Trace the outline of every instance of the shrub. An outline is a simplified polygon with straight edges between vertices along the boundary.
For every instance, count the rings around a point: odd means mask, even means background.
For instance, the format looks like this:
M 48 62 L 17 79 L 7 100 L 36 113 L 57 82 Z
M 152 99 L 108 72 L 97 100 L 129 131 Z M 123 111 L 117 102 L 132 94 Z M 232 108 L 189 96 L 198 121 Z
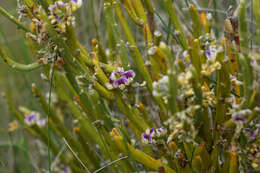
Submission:
M 150 0 L 104 0 L 104 10 L 107 28 L 107 48 L 104 48 L 99 40 L 93 38 L 91 52 L 84 48 L 76 38 L 74 29 L 75 19 L 73 12 L 80 8 L 83 2 L 79 0 L 63 1 L 24 0 L 21 15 L 30 21 L 30 27 L 16 19 L 0 7 L 0 12 L 18 26 L 24 33 L 31 51 L 36 53 L 38 60 L 31 64 L 21 64 L 11 59 L 4 50 L 0 47 L 0 57 L 15 70 L 25 71 L 42 70 L 42 78 L 51 85 L 47 98 L 38 88 L 36 84 L 32 84 L 32 91 L 40 103 L 46 115 L 41 115 L 37 112 L 24 107 L 17 108 L 7 94 L 3 94 L 7 101 L 10 111 L 30 134 L 48 146 L 48 166 L 49 172 L 59 172 L 58 167 L 75 172 L 124 172 L 157 171 L 161 173 L 187 172 L 227 172 L 231 173 L 240 172 L 252 172 L 260 169 L 259 135 L 260 87 L 260 77 L 259 56 L 249 46 L 249 33 L 247 17 L 247 9 L 245 1 L 241 0 L 238 16 L 230 16 L 225 21 L 225 37 L 219 39 L 215 38 L 212 26 L 213 20 L 212 15 L 196 9 L 194 5 L 190 5 L 188 9 L 192 23 L 192 33 L 183 30 L 184 26 L 175 11 L 175 4 L 170 0 L 161 1 L 166 7 L 164 12 L 172 23 L 174 30 L 167 29 L 168 37 L 163 36 L 155 18 L 156 12 Z M 260 1 L 254 0 L 254 14 L 256 25 L 255 42 L 260 44 L 260 15 L 259 11 Z M 142 43 L 137 43 L 129 24 L 126 15 L 141 29 L 139 34 L 143 36 Z M 51 166 L 55 157 L 59 159 L 59 166 Z M 60 142 L 65 144 L 68 150 L 61 152 Z

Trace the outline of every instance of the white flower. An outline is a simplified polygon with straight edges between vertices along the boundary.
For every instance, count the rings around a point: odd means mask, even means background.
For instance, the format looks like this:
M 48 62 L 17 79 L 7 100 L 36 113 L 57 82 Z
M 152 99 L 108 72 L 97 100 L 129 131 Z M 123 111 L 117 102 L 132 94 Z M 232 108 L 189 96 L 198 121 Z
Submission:
M 78 8 L 82 6 L 83 1 L 81 0 L 72 0 L 72 1 Z

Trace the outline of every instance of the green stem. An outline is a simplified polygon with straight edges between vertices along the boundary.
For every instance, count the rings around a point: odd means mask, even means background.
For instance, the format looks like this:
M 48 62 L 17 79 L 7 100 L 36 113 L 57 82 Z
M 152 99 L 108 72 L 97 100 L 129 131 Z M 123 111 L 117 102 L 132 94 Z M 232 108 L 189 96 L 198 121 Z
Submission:
M 12 22 L 18 26 L 18 28 L 20 28 L 24 30 L 26 32 L 31 32 L 30 29 L 25 26 L 13 16 L 10 14 L 4 9 L 0 6 L 0 13 L 6 17 Z
M 2 49 L 0 47 L 0 56 L 4 61 L 6 63 L 14 69 L 16 70 L 23 71 L 32 71 L 41 67 L 43 65 L 37 62 L 29 64 L 25 65 L 27 64 L 24 64 L 18 63 L 13 60 L 5 54 L 4 54 Z

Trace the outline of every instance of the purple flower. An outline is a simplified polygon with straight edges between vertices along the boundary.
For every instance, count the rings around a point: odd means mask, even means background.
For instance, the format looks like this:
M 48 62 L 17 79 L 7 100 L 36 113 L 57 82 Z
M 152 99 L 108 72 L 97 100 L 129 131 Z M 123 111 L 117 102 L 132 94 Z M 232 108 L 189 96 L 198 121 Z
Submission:
M 65 166 L 63 170 L 63 173 L 69 173 L 70 171 L 69 167 L 67 166 Z
M 154 128 L 150 128 L 152 129 L 147 129 L 145 133 L 142 133 L 142 142 L 146 144 L 149 144 L 154 143 L 154 139 L 153 138 L 155 134 L 155 132 Z
M 25 121 L 26 124 L 29 125 L 35 124 L 39 119 L 39 114 L 35 113 L 33 113 L 31 114 L 26 116 L 24 121 Z
M 249 134 L 248 135 L 252 138 L 256 138 L 255 137 L 256 134 L 254 133 L 256 132 L 248 128 L 245 128 L 245 132 Z
M 259 67 L 258 66 L 258 64 L 257 60 L 253 59 L 250 61 L 251 66 L 255 68 Z
M 206 50 L 206 54 L 207 58 L 210 58 L 211 52 L 210 54 L 210 50 Z
M 28 115 L 27 115 L 24 120 L 25 123 L 30 126 L 33 125 L 44 126 L 46 124 L 46 120 L 44 119 L 40 119 L 40 117 L 38 113 L 32 113 Z
M 125 72 L 124 71 L 122 75 L 126 77 L 127 79 L 132 78 L 133 78 L 135 74 L 133 70 L 129 70 Z
M 123 68 L 120 68 L 118 71 L 114 70 L 111 74 L 109 78 L 109 83 L 111 84 L 106 86 L 110 89 L 117 88 L 124 89 L 125 86 L 130 84 L 133 80 L 133 79 L 135 76 L 135 74 L 133 70 L 124 71 Z
M 127 78 L 125 78 L 124 76 L 114 81 L 113 84 L 115 86 L 125 85 L 128 81 Z
M 55 1 L 55 6 L 58 8 L 64 7 L 66 4 L 61 1 L 57 1 L 56 3 Z
M 215 59 L 217 55 L 217 50 L 215 45 L 212 45 L 208 47 L 210 48 L 205 51 L 206 55 L 207 58 L 210 59 Z
M 52 12 L 54 12 L 54 10 L 58 9 L 56 8 L 61 8 L 65 6 L 66 5 L 68 4 L 61 2 L 63 1 L 58 1 L 53 4 L 54 5 L 49 6 L 49 10 Z
M 241 117 L 235 116 L 237 117 L 233 117 L 232 121 L 233 119 L 233 122 L 246 122 L 246 118 L 242 117 Z

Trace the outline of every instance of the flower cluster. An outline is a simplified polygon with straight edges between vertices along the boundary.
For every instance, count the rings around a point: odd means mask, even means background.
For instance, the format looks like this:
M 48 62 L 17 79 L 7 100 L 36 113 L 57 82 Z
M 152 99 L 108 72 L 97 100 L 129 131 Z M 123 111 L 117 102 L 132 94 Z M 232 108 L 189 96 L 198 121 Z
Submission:
M 167 140 L 167 143 L 171 141 L 176 138 L 181 141 L 192 142 L 196 142 L 194 141 L 193 141 L 197 135 L 197 130 L 196 130 L 193 118 L 194 115 L 196 110 L 200 109 L 200 106 L 196 105 L 192 106 L 191 106 L 186 109 L 182 111 L 178 112 L 172 116 L 165 122 L 164 121 L 164 125 L 168 126 L 171 132 Z
M 247 121 L 246 116 L 252 113 L 252 111 L 248 109 L 243 109 L 245 110 L 241 110 L 237 112 L 235 112 L 232 114 L 232 118 L 233 122 L 237 123 L 241 122 L 243 123 Z
M 34 112 L 30 114 L 25 117 L 24 121 L 27 125 L 31 126 L 33 125 L 44 126 L 46 123 L 46 119 L 42 118 L 41 119 L 39 113 Z
M 251 154 L 250 155 L 249 159 L 251 162 L 252 167 L 259 170 L 260 168 L 260 146 L 259 148 L 260 144 L 260 140 L 258 139 L 255 143 L 250 145 L 250 146 L 247 147 L 247 151 Z
M 107 84 L 106 85 L 108 89 L 112 89 L 117 88 L 123 89 L 132 82 L 135 76 L 135 72 L 132 70 L 124 71 L 124 69 L 123 68 L 119 68 L 118 71 L 114 70 L 111 74 L 109 78 L 109 83 Z
M 204 106 L 208 106 L 208 105 L 212 106 L 216 104 L 214 92 L 211 90 L 210 89 L 207 85 L 203 85 L 201 88 L 202 90 L 203 102 L 202 102 Z
M 66 26 L 73 25 L 75 25 L 75 18 L 76 17 L 72 16 L 72 12 L 76 11 L 76 10 L 82 6 L 82 0 L 72 0 L 69 2 L 64 2 L 60 0 L 58 1 L 57 1 L 52 5 L 49 8 L 50 13 L 49 18 L 50 19 L 52 24 L 54 24 L 57 31 L 59 31 L 63 33 L 66 31 Z
M 219 70 L 221 69 L 221 65 L 216 59 L 218 53 L 224 50 L 223 49 L 222 47 L 217 48 L 216 45 L 210 45 L 208 49 L 205 52 L 205 56 L 206 54 L 207 59 L 205 64 L 202 64 L 202 69 L 201 73 L 206 76 L 210 76 L 214 71 Z
M 167 134 L 167 129 L 163 127 L 159 127 L 161 128 L 153 129 L 155 128 L 147 129 L 145 133 L 142 133 L 142 142 L 145 144 L 154 144 L 158 141 L 157 140 L 163 137 Z
M 217 55 L 217 50 L 215 45 L 211 45 L 210 44 L 209 49 L 208 48 L 205 52 L 207 58 L 210 59 L 215 59 Z
M 180 86 L 180 89 L 184 92 L 181 92 L 185 94 L 182 96 L 190 96 L 194 95 L 194 92 L 190 81 L 192 77 L 192 73 L 188 68 L 187 72 L 183 72 L 178 75 L 177 79 Z
M 159 81 L 155 81 L 153 82 L 153 86 L 154 90 L 153 91 L 153 95 L 156 97 L 160 96 L 164 96 L 168 94 L 169 89 L 168 86 L 169 80 L 168 76 L 163 76 Z
M 202 69 L 201 73 L 206 76 L 210 76 L 214 71 L 222 69 L 221 68 L 221 64 L 217 61 L 211 61 L 211 62 L 206 64 L 202 64 Z

